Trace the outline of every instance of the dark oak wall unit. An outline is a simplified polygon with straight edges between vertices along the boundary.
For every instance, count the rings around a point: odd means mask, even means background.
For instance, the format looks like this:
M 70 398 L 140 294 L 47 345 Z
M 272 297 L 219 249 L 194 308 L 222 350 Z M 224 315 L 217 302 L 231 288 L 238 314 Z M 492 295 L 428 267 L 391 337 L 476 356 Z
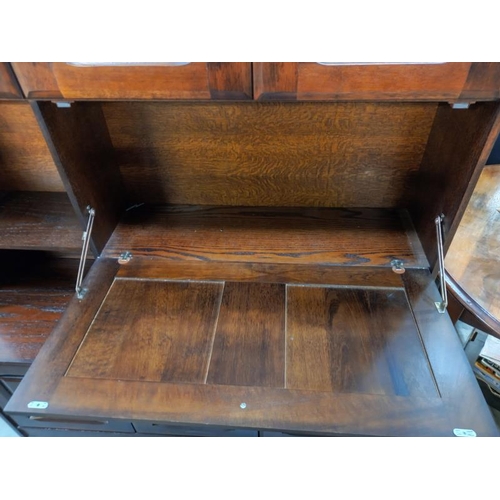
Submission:
M 13 332 L 12 343 L 20 349 L 38 331 L 54 329 L 5 408 L 25 435 L 261 435 L 278 430 L 293 435 L 454 435 L 454 429 L 471 429 L 480 437 L 498 434 L 449 318 L 434 307 L 440 296 L 432 274 L 436 259 L 435 216 L 445 214 L 444 238 L 447 249 L 500 127 L 496 63 L 464 63 L 336 66 L 313 63 L 192 63 L 175 66 L 78 63 L 12 63 L 28 102 L 0 102 L 0 115 L 16 125 L 0 128 L 0 159 L 11 158 L 0 173 L 6 181 L 0 197 L 0 249 L 10 249 L 15 263 L 26 257 L 34 262 L 31 282 L 0 280 L 0 312 L 9 318 L 0 333 Z M 84 282 L 86 296 L 77 298 L 70 279 L 60 289 L 42 269 L 71 270 L 89 205 L 97 210 L 91 242 L 95 258 Z M 40 320 L 32 324 L 30 303 Z M 44 151 L 34 163 L 28 161 L 36 151 Z M 43 250 L 50 265 L 33 250 Z

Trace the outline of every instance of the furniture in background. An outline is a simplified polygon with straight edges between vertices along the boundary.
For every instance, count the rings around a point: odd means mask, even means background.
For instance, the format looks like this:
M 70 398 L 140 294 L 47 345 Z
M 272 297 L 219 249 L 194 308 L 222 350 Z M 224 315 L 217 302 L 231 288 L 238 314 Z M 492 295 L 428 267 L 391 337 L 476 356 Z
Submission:
M 449 311 L 453 321 L 460 319 L 483 331 L 500 338 L 500 165 L 488 165 L 483 170 L 446 257 L 447 284 L 453 301 L 453 309 Z

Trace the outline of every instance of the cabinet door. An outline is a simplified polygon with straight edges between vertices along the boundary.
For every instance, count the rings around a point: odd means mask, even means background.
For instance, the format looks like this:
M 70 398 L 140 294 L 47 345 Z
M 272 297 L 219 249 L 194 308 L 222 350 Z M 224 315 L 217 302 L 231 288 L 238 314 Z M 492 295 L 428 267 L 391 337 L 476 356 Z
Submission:
M 389 269 L 340 268 L 321 272 L 252 263 L 226 264 L 214 267 L 214 263 L 172 264 L 147 270 L 147 262 L 136 257 L 117 272 L 116 260 L 101 258 L 93 267 L 85 284 L 89 291 L 83 301 L 74 300 L 6 408 L 13 415 L 26 415 L 35 418 L 111 419 L 152 422 L 159 428 L 170 425 L 210 426 L 227 429 L 281 430 L 290 433 L 360 435 L 453 435 L 453 428 L 473 429 L 478 435 L 496 435 L 497 431 L 448 317 L 436 311 L 437 290 L 426 270 L 407 271 L 403 280 Z M 32 401 L 43 401 L 45 408 L 34 409 Z
M 500 85 L 499 81 L 500 63 L 351 63 L 309 62 L 307 63 L 254 63 L 254 82 L 256 99 L 265 100 L 282 99 L 301 100 L 455 100 L 494 99 L 499 97 Z
M 84 62 L 48 63 L 13 63 L 14 69 L 27 98 L 77 99 L 252 99 L 251 67 L 250 63 L 196 63 L 192 62 L 180 63 L 100 63 Z
M 0 99 L 19 99 L 23 97 L 20 89 L 17 83 L 9 63 L 0 63 Z

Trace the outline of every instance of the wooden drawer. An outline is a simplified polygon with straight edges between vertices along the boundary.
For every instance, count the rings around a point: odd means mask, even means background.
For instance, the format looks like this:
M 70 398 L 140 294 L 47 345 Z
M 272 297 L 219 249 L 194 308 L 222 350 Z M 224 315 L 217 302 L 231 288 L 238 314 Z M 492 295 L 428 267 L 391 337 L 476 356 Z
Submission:
M 69 430 L 89 430 L 99 432 L 109 432 L 134 433 L 135 431 L 130 422 L 126 421 L 102 419 L 60 417 L 40 415 L 13 415 L 12 419 L 16 422 L 19 427 L 26 428 L 30 427 L 33 428 L 54 429 Z
M 355 63 L 325 63 L 309 62 L 307 63 L 254 63 L 254 76 L 255 98 L 261 100 L 285 99 L 298 100 L 395 100 L 484 100 L 500 98 L 500 63 L 400 63 L 394 64 L 372 63 L 367 64 Z
M 258 431 L 246 429 L 235 429 L 207 426 L 193 426 L 171 425 L 159 422 L 135 422 L 134 420 L 133 425 L 138 433 L 153 435 L 178 436 L 209 437 L 258 437 Z
M 23 98 L 22 92 L 21 92 L 9 63 L 0 63 L 0 99 L 18 99 Z
M 29 98 L 78 99 L 252 99 L 251 63 L 106 63 L 12 63 L 25 95 Z
M 24 436 L 31 437 L 140 437 L 143 435 L 121 432 L 105 432 L 85 430 L 58 429 L 38 427 L 24 427 L 18 429 Z

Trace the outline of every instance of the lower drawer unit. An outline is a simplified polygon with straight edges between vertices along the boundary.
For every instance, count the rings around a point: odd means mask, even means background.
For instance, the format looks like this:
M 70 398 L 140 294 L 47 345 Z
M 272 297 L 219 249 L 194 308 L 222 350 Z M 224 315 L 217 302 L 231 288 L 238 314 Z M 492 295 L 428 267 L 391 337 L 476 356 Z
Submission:
M 193 426 L 171 425 L 159 422 L 139 422 L 133 422 L 133 425 L 138 433 L 150 435 L 179 436 L 208 437 L 258 437 L 258 431 L 245 429 L 234 429 L 206 426 Z
M 98 432 L 107 432 L 134 433 L 135 430 L 130 422 L 114 420 L 114 421 L 100 418 L 96 419 L 84 419 L 55 417 L 40 415 L 32 415 L 28 416 L 22 415 L 15 415 L 13 417 L 20 428 L 34 428 L 60 430 L 86 430 Z
M 122 432 L 109 432 L 101 431 L 81 430 L 77 430 L 61 428 L 24 427 L 19 429 L 22 435 L 28 437 L 135 437 L 135 436 L 139 437 L 143 435 Z

